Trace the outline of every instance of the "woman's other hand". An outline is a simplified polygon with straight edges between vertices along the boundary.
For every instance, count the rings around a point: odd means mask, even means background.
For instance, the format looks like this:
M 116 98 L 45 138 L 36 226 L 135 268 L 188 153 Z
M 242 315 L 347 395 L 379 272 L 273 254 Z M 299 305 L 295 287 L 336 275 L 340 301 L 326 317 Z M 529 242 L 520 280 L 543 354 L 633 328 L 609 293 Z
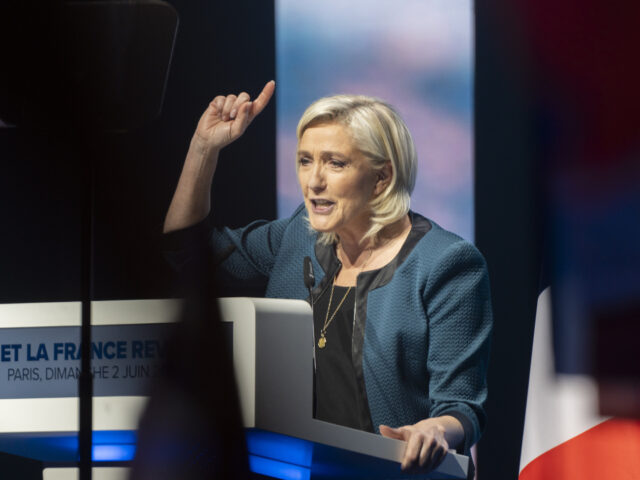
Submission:
M 216 96 L 200 118 L 193 140 L 202 148 L 212 152 L 216 152 L 239 138 L 253 120 L 266 106 L 270 100 L 275 90 L 275 83 L 273 80 L 268 82 L 255 100 L 251 101 L 249 94 L 244 91 L 238 95 Z
M 444 459 L 449 449 L 451 444 L 458 444 L 462 440 L 463 434 L 462 426 L 458 420 L 449 416 L 425 419 L 412 425 L 407 425 L 396 428 L 380 425 L 380 432 L 383 436 L 407 442 L 401 466 L 403 471 L 421 471 L 426 472 L 435 469 Z

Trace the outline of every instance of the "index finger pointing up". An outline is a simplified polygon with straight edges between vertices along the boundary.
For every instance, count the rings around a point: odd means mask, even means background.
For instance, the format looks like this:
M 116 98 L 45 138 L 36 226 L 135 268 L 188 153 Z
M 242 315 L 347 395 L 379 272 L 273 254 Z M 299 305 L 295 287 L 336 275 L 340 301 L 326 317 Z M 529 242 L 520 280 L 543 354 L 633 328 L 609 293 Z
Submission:
M 271 79 L 264 87 L 262 91 L 257 98 L 253 101 L 250 114 L 250 118 L 251 120 L 261 112 L 266 106 L 269 102 L 274 93 L 275 87 L 275 81 Z

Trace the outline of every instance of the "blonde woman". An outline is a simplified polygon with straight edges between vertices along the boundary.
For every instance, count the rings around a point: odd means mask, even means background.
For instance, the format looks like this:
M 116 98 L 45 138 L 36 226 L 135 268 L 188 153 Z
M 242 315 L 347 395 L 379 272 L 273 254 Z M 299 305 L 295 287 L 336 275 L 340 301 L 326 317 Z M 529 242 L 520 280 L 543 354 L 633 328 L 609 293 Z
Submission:
M 289 218 L 270 222 L 257 221 L 242 229 L 208 232 L 214 252 L 228 252 L 218 269 L 219 281 L 225 284 L 262 284 L 268 297 L 308 299 L 313 303 L 316 348 L 316 418 L 407 441 L 403 469 L 420 468 L 426 470 L 435 468 L 450 448 L 466 453 L 479 438 L 485 423 L 486 376 L 492 321 L 488 277 L 484 259 L 474 246 L 408 208 L 415 181 L 417 162 L 414 144 L 406 125 L 392 107 L 377 99 L 362 96 L 338 95 L 317 100 L 304 112 L 297 128 L 298 146 L 295 166 L 304 202 Z M 276 85 L 270 81 L 253 102 L 247 93 L 215 97 L 199 121 L 165 223 L 165 231 L 175 238 L 202 227 L 210 209 L 210 191 L 220 149 L 239 138 L 270 100 Z M 310 257 L 318 282 L 309 296 L 301 277 L 303 258 Z

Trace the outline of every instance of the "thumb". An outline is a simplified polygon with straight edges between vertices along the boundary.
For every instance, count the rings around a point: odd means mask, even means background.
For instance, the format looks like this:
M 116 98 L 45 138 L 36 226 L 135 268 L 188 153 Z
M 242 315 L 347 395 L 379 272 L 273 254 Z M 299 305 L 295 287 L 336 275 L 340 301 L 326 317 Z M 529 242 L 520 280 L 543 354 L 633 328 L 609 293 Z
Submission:
M 404 436 L 402 430 L 398 428 L 394 428 L 384 425 L 380 425 L 379 428 L 381 435 L 385 437 L 401 440 L 404 440 Z

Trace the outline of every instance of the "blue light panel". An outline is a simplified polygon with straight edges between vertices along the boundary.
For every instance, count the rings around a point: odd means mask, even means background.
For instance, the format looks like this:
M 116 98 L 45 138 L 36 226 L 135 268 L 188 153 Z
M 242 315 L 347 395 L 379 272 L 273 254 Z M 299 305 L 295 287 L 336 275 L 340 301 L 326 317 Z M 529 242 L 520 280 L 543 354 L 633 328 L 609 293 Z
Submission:
M 300 439 L 261 430 L 248 430 L 246 433 L 247 447 L 250 454 L 304 467 L 310 468 L 312 461 L 313 443 Z
M 135 453 L 135 445 L 129 444 L 103 444 L 101 445 L 93 445 L 92 452 L 92 460 L 95 462 L 108 462 L 129 461 L 133 460 Z
M 78 438 L 76 433 L 51 434 L 47 433 L 17 433 L 0 435 L 0 451 L 48 462 L 78 462 Z M 135 447 L 137 436 L 135 431 L 93 431 L 93 442 L 92 457 L 94 461 L 103 462 L 129 461 L 133 459 L 135 452 Z
M 310 470 L 307 468 L 261 457 L 253 455 L 249 455 L 249 464 L 251 471 L 258 474 L 283 480 L 310 480 Z

